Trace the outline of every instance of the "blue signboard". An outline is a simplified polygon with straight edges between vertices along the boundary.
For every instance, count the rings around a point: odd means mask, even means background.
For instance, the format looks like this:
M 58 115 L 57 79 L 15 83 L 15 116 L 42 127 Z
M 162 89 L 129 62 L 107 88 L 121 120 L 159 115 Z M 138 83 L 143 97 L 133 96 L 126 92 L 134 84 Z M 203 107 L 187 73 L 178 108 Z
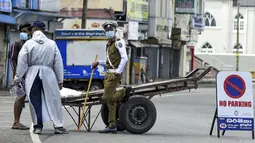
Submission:
M 218 125 L 221 131 L 222 130 L 245 130 L 252 131 L 254 128 L 254 123 L 253 118 L 241 118 L 225 117 L 222 117 L 218 118 Z
M 6 12 L 11 13 L 12 11 L 12 4 L 11 0 L 0 0 L 0 11 L 2 12 Z
M 92 71 L 91 65 L 85 66 L 66 66 L 66 65 L 65 63 L 64 70 L 64 79 L 89 79 L 91 75 Z M 104 79 L 105 72 L 100 73 L 97 69 L 99 68 L 96 68 L 94 72 L 93 79 Z M 104 67 L 104 71 L 106 71 L 106 67 Z
M 79 66 L 76 65 L 70 66 L 67 65 L 66 62 L 67 59 L 65 58 L 67 57 L 66 55 L 67 41 L 69 40 L 56 40 L 57 45 L 59 49 L 63 60 L 64 70 L 64 79 L 89 79 L 92 72 L 92 70 L 91 65 Z M 104 72 L 99 72 L 97 67 L 94 72 L 93 79 L 104 79 L 104 76 L 106 69 L 105 65 L 104 68 Z
M 205 25 L 204 20 L 204 19 L 203 15 L 195 15 L 197 16 L 193 16 L 191 20 L 192 23 L 191 28 L 196 29 L 204 30 Z
M 56 37 L 93 37 L 91 36 L 96 37 L 105 37 L 105 32 L 102 30 L 56 30 L 55 35 L 56 33 Z

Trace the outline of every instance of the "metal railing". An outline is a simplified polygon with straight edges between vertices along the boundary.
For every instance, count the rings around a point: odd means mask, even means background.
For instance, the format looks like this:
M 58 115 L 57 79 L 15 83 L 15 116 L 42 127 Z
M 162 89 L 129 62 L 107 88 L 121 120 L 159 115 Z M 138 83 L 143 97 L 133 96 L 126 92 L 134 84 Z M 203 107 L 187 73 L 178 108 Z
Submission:
M 235 67 L 232 65 L 225 64 L 225 63 L 212 56 L 208 54 L 207 53 L 203 59 L 202 57 L 203 62 L 205 62 L 209 64 L 211 66 L 215 68 L 220 71 L 227 71 L 225 70 L 229 71 L 233 71 Z

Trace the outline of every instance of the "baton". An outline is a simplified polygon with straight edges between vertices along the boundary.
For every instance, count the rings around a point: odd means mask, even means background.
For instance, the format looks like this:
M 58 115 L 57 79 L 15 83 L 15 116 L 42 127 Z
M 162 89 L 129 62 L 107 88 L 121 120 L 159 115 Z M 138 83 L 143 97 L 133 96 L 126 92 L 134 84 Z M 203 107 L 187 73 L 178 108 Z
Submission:
M 78 131 L 80 131 L 80 128 L 82 124 L 82 120 L 84 116 L 85 112 L 84 114 L 85 109 L 88 96 L 90 89 L 91 84 L 94 72 L 94 68 L 93 67 L 91 74 L 88 87 L 86 94 L 86 97 L 84 101 L 84 105 L 82 109 L 82 115 L 80 119 L 80 125 L 79 123 Z M 96 62 L 98 58 L 98 55 L 96 55 L 95 60 Z

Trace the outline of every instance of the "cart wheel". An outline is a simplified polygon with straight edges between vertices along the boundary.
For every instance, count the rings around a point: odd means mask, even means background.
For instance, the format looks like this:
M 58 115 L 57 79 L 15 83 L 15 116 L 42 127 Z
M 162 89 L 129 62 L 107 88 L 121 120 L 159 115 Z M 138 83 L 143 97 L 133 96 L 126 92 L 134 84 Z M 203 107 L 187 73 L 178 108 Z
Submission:
M 108 104 L 102 104 L 101 109 L 101 117 L 105 125 L 108 126 L 108 110 L 109 112 L 107 105 Z M 125 129 L 124 125 L 120 123 L 118 115 L 119 111 L 120 104 L 118 104 L 116 113 L 117 125 L 117 130 L 120 131 L 124 131 Z
M 128 101 L 121 106 L 119 112 L 120 116 L 120 120 L 124 126 L 125 126 L 127 131 L 134 134 L 142 134 L 148 131 L 154 126 L 157 116 L 157 114 L 156 109 L 152 101 L 142 96 L 132 96 Z

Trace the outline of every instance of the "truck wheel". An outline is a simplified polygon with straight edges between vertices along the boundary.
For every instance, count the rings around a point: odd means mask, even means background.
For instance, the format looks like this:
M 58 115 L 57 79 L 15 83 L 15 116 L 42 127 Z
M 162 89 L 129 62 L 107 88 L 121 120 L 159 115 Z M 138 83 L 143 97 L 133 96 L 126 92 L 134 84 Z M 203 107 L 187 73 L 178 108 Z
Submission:
M 101 83 L 99 82 L 92 82 L 92 84 L 90 88 L 90 91 L 93 91 L 98 90 L 103 88 Z
M 101 109 L 101 117 L 105 125 L 108 126 L 109 125 L 108 122 L 108 110 L 109 112 L 107 104 L 102 104 Z M 118 104 L 116 112 L 117 126 L 117 130 L 120 131 L 124 131 L 125 129 L 124 125 L 120 123 L 118 115 L 119 111 L 120 104 Z
M 141 96 L 132 96 L 127 102 L 121 105 L 119 112 L 120 116 L 120 120 L 124 126 L 125 126 L 127 131 L 134 134 L 142 134 L 148 131 L 154 126 L 157 116 L 156 108 L 155 107 L 152 101 L 145 97 Z

